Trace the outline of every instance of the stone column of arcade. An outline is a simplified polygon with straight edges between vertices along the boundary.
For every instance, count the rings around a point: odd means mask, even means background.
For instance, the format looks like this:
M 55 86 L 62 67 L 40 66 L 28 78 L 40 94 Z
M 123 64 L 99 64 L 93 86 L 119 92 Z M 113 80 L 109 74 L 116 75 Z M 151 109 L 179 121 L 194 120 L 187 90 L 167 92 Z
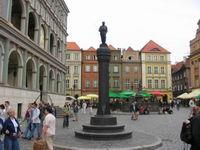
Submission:
M 97 110 L 97 114 L 90 119 L 90 125 L 89 123 L 84 125 L 82 125 L 83 129 L 78 131 L 75 131 L 75 136 L 79 138 L 94 140 L 107 140 L 124 139 L 131 138 L 132 136 L 132 131 L 126 131 L 124 125 L 120 124 L 117 123 L 117 118 L 113 116 L 110 114 L 109 103 L 109 67 L 110 55 L 110 51 L 106 43 L 106 39 L 107 27 L 105 26 L 105 22 L 102 22 L 102 24 L 99 29 L 100 34 L 102 43 L 101 43 L 99 48 L 97 49 L 97 53 L 99 69 L 99 104 Z

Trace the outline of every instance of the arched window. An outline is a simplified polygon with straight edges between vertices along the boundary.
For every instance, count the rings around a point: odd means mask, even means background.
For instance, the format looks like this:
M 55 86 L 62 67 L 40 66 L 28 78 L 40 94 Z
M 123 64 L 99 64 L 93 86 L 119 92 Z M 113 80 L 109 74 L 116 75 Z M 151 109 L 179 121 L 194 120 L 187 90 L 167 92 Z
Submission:
M 50 70 L 49 75 L 49 90 L 50 92 L 54 92 L 54 84 L 55 78 L 54 74 L 52 70 Z
M 43 65 L 40 67 L 39 74 L 40 72 L 39 77 L 39 87 L 40 91 L 44 91 L 45 89 L 44 85 L 45 87 L 45 78 L 46 76 L 45 71 L 45 67 Z
M 50 53 L 53 54 L 53 50 L 54 42 L 54 37 L 52 32 L 50 35 Z
M 20 30 L 21 28 L 21 22 L 22 12 L 22 8 L 21 1 L 19 0 L 13 0 L 12 3 L 11 18 L 11 22 L 16 28 Z
M 21 69 L 23 68 L 20 68 L 21 64 L 20 57 L 17 51 L 13 51 L 10 55 L 9 59 L 8 68 L 8 84 L 11 86 L 15 87 L 19 87 L 20 85 L 20 75 L 21 77 L 20 69 Z
M 29 89 L 33 89 L 33 85 L 35 84 L 36 73 L 35 75 L 36 70 L 35 69 L 35 65 L 32 59 L 28 60 L 28 61 L 26 65 L 26 87 Z
M 57 74 L 57 80 L 56 89 L 57 91 L 55 92 L 60 93 L 61 89 L 61 81 L 60 74 Z
M 45 38 L 46 40 L 45 34 L 46 34 L 44 25 L 41 25 L 40 36 L 40 47 L 44 49 L 45 49 Z
M 28 30 L 28 35 L 30 39 L 34 41 L 35 29 L 35 18 L 33 13 L 31 12 L 29 13 L 29 17 Z
M 3 47 L 0 42 L 0 84 L 2 82 L 3 74 L 3 56 L 4 50 L 3 52 Z
M 60 43 L 61 42 L 57 41 L 57 56 L 55 57 L 59 58 L 60 48 Z

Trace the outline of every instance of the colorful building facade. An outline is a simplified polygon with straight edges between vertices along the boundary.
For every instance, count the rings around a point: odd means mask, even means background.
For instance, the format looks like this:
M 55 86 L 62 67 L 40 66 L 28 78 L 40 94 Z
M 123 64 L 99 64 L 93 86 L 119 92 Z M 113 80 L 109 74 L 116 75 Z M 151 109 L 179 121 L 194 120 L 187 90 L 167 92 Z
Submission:
M 149 92 L 158 91 L 162 93 L 164 95 L 160 97 L 163 101 L 168 101 L 172 100 L 173 96 L 172 95 L 172 86 L 171 73 L 171 69 L 170 52 L 165 49 L 153 41 L 151 39 L 141 50 L 142 73 L 142 89 L 147 91 Z
M 194 39 L 190 41 L 190 53 L 189 57 L 190 67 L 190 73 L 191 77 L 189 78 L 191 78 L 190 83 L 191 84 L 190 87 L 191 90 L 195 89 L 200 88 L 200 19 L 197 24 L 198 24 L 198 28 L 196 32 L 196 35 Z
M 138 93 L 141 89 L 139 88 L 141 87 L 140 85 L 142 81 L 141 70 L 141 66 L 140 51 L 135 51 L 130 46 L 127 50 L 123 50 L 122 53 L 122 87 L 123 90 L 133 90 Z
M 112 91 L 119 92 L 122 88 L 121 84 L 122 80 L 121 67 L 121 50 L 115 48 L 111 45 L 109 45 L 109 49 L 111 50 L 111 54 L 109 68 L 109 87 Z
M 91 47 L 87 50 L 83 50 L 82 53 L 82 85 L 82 95 L 93 94 L 97 94 L 98 96 L 98 79 L 99 81 L 98 74 L 98 63 L 97 58 L 96 49 L 92 47 Z
M 78 45 L 74 42 L 67 42 L 66 47 L 66 81 L 66 93 L 67 95 L 71 95 L 77 97 L 81 95 L 81 77 L 82 59 L 82 51 Z

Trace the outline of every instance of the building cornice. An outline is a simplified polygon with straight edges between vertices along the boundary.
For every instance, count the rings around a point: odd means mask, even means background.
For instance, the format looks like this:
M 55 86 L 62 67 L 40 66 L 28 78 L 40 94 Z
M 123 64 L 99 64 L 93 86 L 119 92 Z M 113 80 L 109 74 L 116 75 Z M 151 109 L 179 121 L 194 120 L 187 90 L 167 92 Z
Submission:
M 64 72 L 66 72 L 66 68 L 64 64 L 59 61 L 53 56 L 46 51 L 40 47 L 34 42 L 26 36 L 24 35 L 18 30 L 13 27 L 12 24 L 8 23 L 7 21 L 0 17 L 0 35 L 1 35 L 7 38 L 16 43 L 21 47 L 29 51 L 35 55 L 35 56 L 44 60 L 51 65 L 57 68 L 58 68 Z

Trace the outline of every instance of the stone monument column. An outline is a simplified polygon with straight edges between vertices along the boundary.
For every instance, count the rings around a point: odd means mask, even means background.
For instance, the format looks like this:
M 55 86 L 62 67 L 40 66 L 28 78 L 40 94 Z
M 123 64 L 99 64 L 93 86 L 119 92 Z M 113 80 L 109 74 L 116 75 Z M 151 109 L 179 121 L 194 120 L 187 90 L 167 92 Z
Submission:
M 101 44 L 100 48 L 97 49 L 97 54 L 99 69 L 98 68 L 99 72 L 99 103 L 97 111 L 97 115 L 110 115 L 109 102 L 109 69 L 110 55 L 110 51 L 106 44 L 103 45 Z

